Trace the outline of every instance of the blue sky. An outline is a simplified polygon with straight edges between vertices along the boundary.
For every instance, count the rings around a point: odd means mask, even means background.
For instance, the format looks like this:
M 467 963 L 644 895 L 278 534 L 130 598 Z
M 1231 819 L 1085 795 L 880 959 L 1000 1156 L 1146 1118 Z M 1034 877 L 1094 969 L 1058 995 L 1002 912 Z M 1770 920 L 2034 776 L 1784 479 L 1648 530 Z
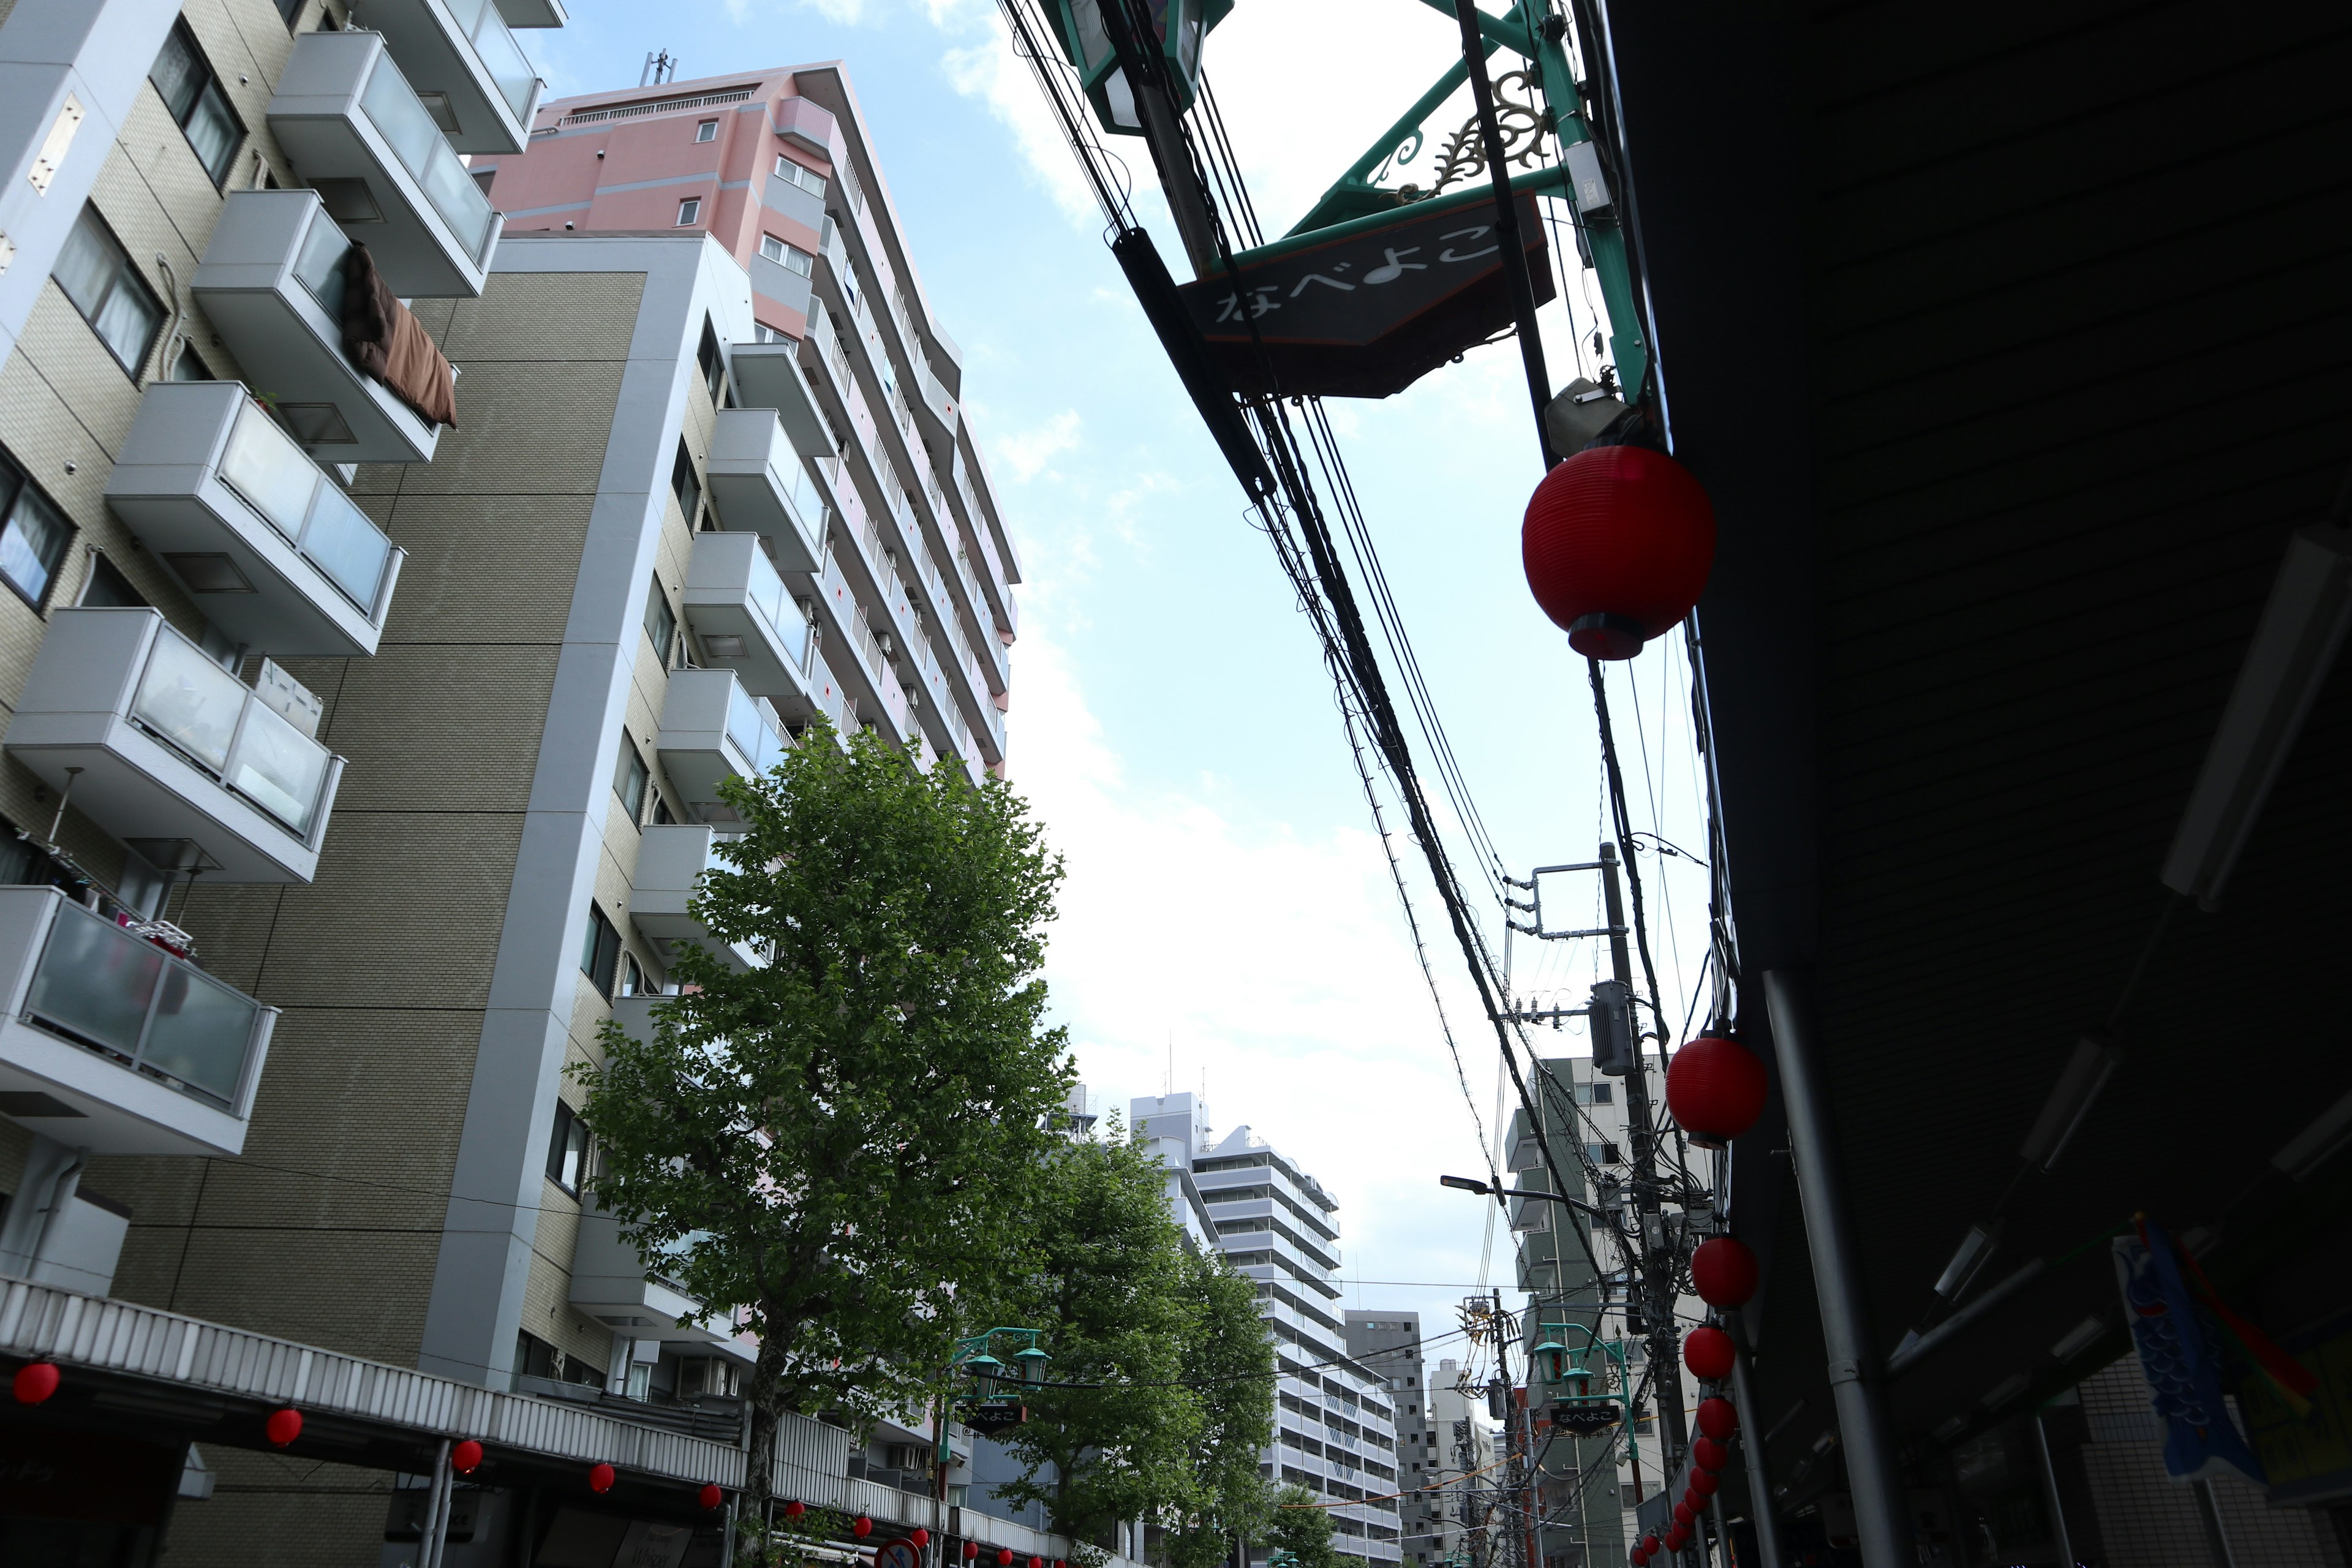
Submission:
M 1482 1170 L 1478 1132 L 1421 977 L 1316 647 L 1271 554 L 1125 288 L 1024 65 L 1012 58 L 986 0 L 763 0 L 662 7 L 575 0 L 567 30 L 521 36 L 555 95 L 633 86 L 649 50 L 667 48 L 685 79 L 741 67 L 845 59 L 866 112 L 929 300 L 964 353 L 963 395 L 1024 558 L 1023 636 L 1013 650 L 1012 776 L 1035 805 L 1070 871 L 1048 975 L 1087 1081 L 1110 1110 L 1162 1088 L 1202 1089 L 1219 1133 L 1244 1121 L 1307 1164 L 1339 1199 L 1348 1279 L 1347 1306 L 1420 1308 L 1431 1333 L 1480 1275 L 1484 1216 L 1476 1200 L 1436 1188 L 1437 1173 Z M 1529 600 L 1518 563 L 1518 521 L 1540 470 L 1516 346 L 1486 348 L 1391 400 L 1330 405 L 1389 577 L 1483 817 L 1511 868 L 1591 857 L 1602 817 L 1585 671 Z M 1205 58 L 1268 232 L 1284 229 L 1453 56 L 1453 24 L 1413 0 L 1244 0 L 1209 41 Z M 1659 803 L 1634 818 L 1694 848 L 1702 843 L 1679 652 L 1654 647 L 1612 679 L 1631 789 Z M 1401 837 L 1478 1121 L 1492 1133 L 1498 1058 L 1408 840 Z M 1685 863 L 1643 866 L 1674 909 L 1663 981 L 1677 1022 L 1704 940 L 1704 879 Z M 1591 955 L 1520 941 L 1517 989 L 1582 992 Z M 1567 379 L 1578 334 L 1556 304 L 1545 315 L 1555 383 Z M 1508 1283 L 1507 1235 L 1493 1272 Z

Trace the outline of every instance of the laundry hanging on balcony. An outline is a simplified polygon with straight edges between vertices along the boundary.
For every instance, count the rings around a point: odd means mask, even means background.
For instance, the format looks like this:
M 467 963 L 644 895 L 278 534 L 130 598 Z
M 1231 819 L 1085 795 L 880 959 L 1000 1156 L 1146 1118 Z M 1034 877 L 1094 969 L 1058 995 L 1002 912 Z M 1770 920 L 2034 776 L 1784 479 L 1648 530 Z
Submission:
M 341 326 L 345 350 L 361 369 L 379 381 L 425 420 L 455 429 L 454 369 L 423 326 L 384 283 L 365 245 L 353 244 L 349 251 Z
M 1356 220 L 1298 240 L 1284 240 L 1233 258 L 1237 279 L 1218 268 L 1209 276 L 1177 289 L 1213 360 L 1242 395 L 1387 397 L 1515 323 L 1493 197 L 1465 194 L 1412 204 L 1392 216 Z M 1535 196 L 1523 193 L 1516 197 L 1523 253 L 1538 304 L 1556 296 Z

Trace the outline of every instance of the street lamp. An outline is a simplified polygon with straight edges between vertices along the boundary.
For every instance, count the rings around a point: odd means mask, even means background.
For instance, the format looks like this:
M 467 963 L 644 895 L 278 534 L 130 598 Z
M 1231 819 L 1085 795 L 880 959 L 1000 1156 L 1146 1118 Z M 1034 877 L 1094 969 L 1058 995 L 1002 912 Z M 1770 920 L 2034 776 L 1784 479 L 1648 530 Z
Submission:
M 1107 131 L 1118 134 L 1143 135 L 1146 122 L 1134 89 L 1122 64 L 1102 6 L 1118 6 L 1120 17 L 1135 16 L 1129 0 L 1056 0 L 1050 7 L 1062 51 L 1076 68 L 1098 121 Z M 1197 95 L 1203 38 L 1232 9 L 1233 0 L 1144 0 L 1143 9 L 1148 15 L 1148 34 L 1141 43 L 1160 57 L 1178 114 L 1190 110 Z

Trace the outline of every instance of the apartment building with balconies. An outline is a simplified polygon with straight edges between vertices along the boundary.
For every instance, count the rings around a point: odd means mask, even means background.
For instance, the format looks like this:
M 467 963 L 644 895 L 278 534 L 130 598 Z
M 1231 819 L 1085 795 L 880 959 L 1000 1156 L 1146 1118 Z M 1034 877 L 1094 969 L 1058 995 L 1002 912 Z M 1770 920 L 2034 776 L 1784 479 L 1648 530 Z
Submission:
M 787 436 L 812 467 L 826 520 L 814 605 L 818 633 L 855 716 L 913 742 L 1002 771 L 1019 565 L 961 400 L 962 353 L 940 324 L 925 294 L 847 71 L 839 62 L 757 70 L 557 100 L 541 106 L 523 153 L 473 161 L 514 233 L 708 232 L 751 277 L 754 343 L 735 347 L 732 364 L 746 405 L 792 409 Z
M 782 337 L 756 269 L 700 226 L 596 235 L 509 221 L 467 158 L 521 148 L 541 93 L 513 29 L 562 24 L 555 0 L 15 0 L 0 27 L 0 1341 L 64 1366 L 57 1400 L 0 1411 L 0 1449 L 163 1488 L 79 1521 L 126 1562 L 310 1563 L 413 1551 L 427 1473 L 457 1490 L 491 1556 L 556 1530 L 703 1531 L 702 1482 L 740 1483 L 739 1378 L 751 1348 L 630 1245 L 593 1200 L 593 1159 L 567 1066 L 595 1057 L 605 1020 L 640 1029 L 680 944 L 708 940 L 690 908 L 698 877 L 734 823 L 718 784 L 772 764 L 821 717 L 979 775 L 1000 765 L 1009 552 L 974 542 L 979 569 L 931 545 L 999 529 L 967 430 L 932 419 L 947 465 L 879 521 L 865 509 L 874 459 L 838 446 L 822 370 Z M 310 1407 L 310 1435 L 272 1455 L 264 1401 Z M 483 1438 L 489 1470 L 458 1486 L 434 1445 Z M 950 615 L 992 659 L 904 658 L 946 637 Z M 857 241 L 898 255 L 896 223 L 866 214 Z M 592 1458 L 620 1467 L 618 1493 L 591 1493 Z
M 1400 1405 L 1388 1378 L 1350 1353 L 1348 1324 L 1332 1306 L 1339 1300 L 1337 1204 L 1313 1176 L 1244 1125 L 1214 1142 L 1202 1101 L 1191 1092 L 1132 1100 L 1129 1125 L 1170 1163 L 1183 1156 L 1224 1258 L 1256 1286 L 1261 1311 L 1274 1335 L 1277 1360 L 1276 1434 L 1262 1456 L 1261 1472 L 1270 1482 L 1296 1484 L 1325 1500 L 1336 1527 L 1335 1550 L 1359 1563 L 1396 1563 L 1401 1558 Z

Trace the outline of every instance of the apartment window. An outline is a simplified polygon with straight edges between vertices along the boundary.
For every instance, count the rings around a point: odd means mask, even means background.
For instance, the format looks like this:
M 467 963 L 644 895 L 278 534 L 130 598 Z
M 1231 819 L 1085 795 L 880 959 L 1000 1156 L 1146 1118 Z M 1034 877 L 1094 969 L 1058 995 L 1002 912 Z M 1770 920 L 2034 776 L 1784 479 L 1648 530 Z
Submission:
M 674 462 L 672 486 L 684 520 L 690 531 L 695 527 L 697 511 L 701 498 L 701 488 L 696 475 L 690 451 L 681 440 Z
M 245 131 L 184 21 L 175 22 L 150 73 L 150 79 L 216 188 L 224 184 Z
M 854 262 L 840 268 L 840 279 L 843 291 L 854 308 L 859 301 L 858 287 L 856 266 Z
M 79 605 L 109 607 L 147 607 L 148 602 L 116 566 L 102 553 L 93 552 L 90 571 L 85 580 L 79 600 Z
M 552 1381 L 558 1377 L 559 1353 L 553 1345 L 525 1331 L 519 1333 L 513 1369 L 517 1375 L 540 1378 Z
M 581 969 L 603 996 L 609 1000 L 612 995 L 617 961 L 620 954 L 620 935 L 600 908 L 592 903 L 579 962 Z
M 547 1156 L 546 1175 L 565 1191 L 576 1196 L 585 1175 L 589 1143 L 589 1130 L 568 1105 L 560 1100 L 556 1104 L 554 1121 Z
M 1611 1104 L 1613 1100 L 1613 1086 L 1606 1082 L 1595 1082 L 1591 1087 L 1591 1103 L 1600 1104 Z
M 785 155 L 780 153 L 777 158 L 775 173 L 777 176 L 787 180 L 820 198 L 824 197 L 827 183 L 824 177 L 799 164 Z
M 708 143 L 715 141 L 717 134 L 719 122 L 715 120 L 702 121 L 698 123 L 694 139 L 696 143 Z
M 649 772 L 642 755 L 633 742 L 625 735 L 621 742 L 619 761 L 614 780 L 615 793 L 626 810 L 633 824 L 641 822 L 649 780 Z
M 62 289 L 134 382 L 165 314 L 163 306 L 92 205 L 85 205 L 76 226 L 62 249 L 54 276 Z
M 796 340 L 779 330 L 762 323 L 755 323 L 754 341 L 760 343 L 793 343 Z
M 644 624 L 646 634 L 666 668 L 676 639 L 677 620 L 659 582 L 656 580 L 651 586 Z
M 813 277 L 814 258 L 812 254 L 793 246 L 774 236 L 762 234 L 761 254 L 765 258 L 782 265 L 801 277 Z
M 707 318 L 697 356 L 710 396 L 717 399 L 725 382 L 726 367 L 722 349 L 713 325 Z
M 624 996 L 641 996 L 659 994 L 659 986 L 639 964 L 633 955 L 625 952 L 622 957 L 619 994 Z
M 72 527 L 61 510 L 47 500 L 13 463 L 0 456 L 0 575 L 36 609 L 39 608 L 72 536 Z
M 193 351 L 183 346 L 173 361 L 167 379 L 177 382 L 204 382 L 216 379 L 211 371 Z
M 688 197 L 680 202 L 676 223 L 677 226 L 686 226 L 693 225 L 698 221 L 700 203 L 700 197 Z

